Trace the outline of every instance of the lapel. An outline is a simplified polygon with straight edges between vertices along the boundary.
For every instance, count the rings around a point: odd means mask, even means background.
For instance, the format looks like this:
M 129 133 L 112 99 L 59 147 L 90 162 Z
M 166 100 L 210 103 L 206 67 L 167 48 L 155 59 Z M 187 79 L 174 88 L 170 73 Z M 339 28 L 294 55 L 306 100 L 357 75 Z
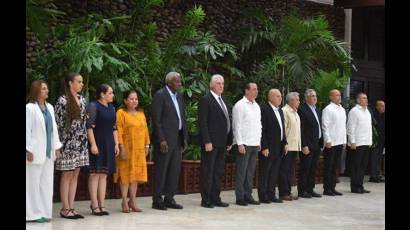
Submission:
M 213 102 L 214 104 L 218 109 L 219 113 L 222 117 L 226 119 L 224 112 L 223 112 L 220 104 L 219 103 L 212 94 L 210 91 L 208 95 L 212 104 Z M 228 115 L 229 117 L 229 113 L 228 111 Z M 226 104 L 225 101 L 224 103 Z M 223 101 L 223 98 L 222 99 Z
M 46 132 L 45 127 L 45 123 L 44 116 L 42 112 L 38 103 L 36 101 L 34 104 L 34 108 L 37 115 L 40 121 L 41 125 L 41 126 L 44 132 Z
M 177 119 L 178 121 L 178 115 L 172 99 L 170 94 L 168 90 L 165 85 L 165 87 L 163 89 L 163 94 L 164 92 L 165 96 L 168 100 L 170 104 L 173 109 L 174 112 Z M 177 101 L 180 108 L 181 106 L 180 100 L 178 100 L 178 92 L 177 94 Z M 181 117 L 181 122 L 182 120 L 182 115 Z
M 304 106 L 308 114 L 310 114 L 311 119 L 313 119 L 317 124 L 319 120 L 320 123 L 320 116 L 318 112 L 317 107 L 315 108 L 316 114 L 318 118 L 318 121 L 317 121 L 315 116 L 313 112 L 307 103 L 304 103 Z
M 269 109 L 268 110 L 270 114 L 270 116 L 272 116 L 274 118 L 273 121 L 275 124 L 276 125 L 280 128 L 279 123 L 280 122 L 282 122 L 278 120 L 272 107 L 268 101 L 267 104 L 267 105 Z M 279 109 L 279 113 L 282 119 L 284 118 L 282 116 Z
M 284 114 L 282 108 L 278 108 L 280 109 L 278 110 L 282 121 L 281 122 L 283 131 L 283 133 L 285 128 L 283 127 L 285 127 L 284 120 Z

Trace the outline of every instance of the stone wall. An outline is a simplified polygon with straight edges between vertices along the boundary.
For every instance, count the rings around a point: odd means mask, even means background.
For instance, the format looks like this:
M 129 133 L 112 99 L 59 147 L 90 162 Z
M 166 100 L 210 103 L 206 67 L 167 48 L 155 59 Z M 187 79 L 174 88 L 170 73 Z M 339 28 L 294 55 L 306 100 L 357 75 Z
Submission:
M 222 41 L 234 41 L 236 37 L 232 32 L 243 27 L 255 22 L 243 20 L 242 10 L 248 7 L 259 7 L 263 9 L 265 13 L 278 22 L 282 16 L 288 14 L 293 8 L 297 8 L 302 15 L 325 15 L 332 29 L 339 40 L 344 39 L 344 12 L 342 8 L 336 8 L 332 6 L 299 0 L 255 0 L 251 1 L 241 0 L 175 0 L 166 2 L 165 6 L 154 10 L 154 19 L 158 26 L 158 41 L 162 41 L 166 39 L 168 35 L 181 25 L 185 12 L 190 9 L 195 5 L 202 5 L 206 15 L 205 21 L 199 29 L 211 31 Z M 67 23 L 76 18 L 95 12 L 101 13 L 108 12 L 118 14 L 131 14 L 134 5 L 133 1 L 127 0 L 56 0 L 55 3 L 60 10 L 64 11 L 66 15 L 52 22 L 50 26 Z M 36 38 L 29 28 L 26 28 L 26 73 L 29 74 L 36 63 L 38 55 L 46 55 L 58 42 L 56 39 L 41 43 Z

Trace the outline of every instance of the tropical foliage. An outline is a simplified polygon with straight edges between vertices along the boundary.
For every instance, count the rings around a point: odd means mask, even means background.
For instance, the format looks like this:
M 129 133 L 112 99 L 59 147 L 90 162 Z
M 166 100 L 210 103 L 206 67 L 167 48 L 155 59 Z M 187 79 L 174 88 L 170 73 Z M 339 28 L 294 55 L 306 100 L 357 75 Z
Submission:
M 326 95 L 329 88 L 343 88 L 350 73 L 350 56 L 342 42 L 335 40 L 324 17 L 309 18 L 305 19 L 295 14 L 284 17 L 279 25 L 256 9 L 246 9 L 243 17 L 257 21 L 256 25 L 238 31 L 236 42 L 231 43 L 221 42 L 209 31 L 202 31 L 198 29 L 207 16 L 201 6 L 195 6 L 186 12 L 182 25 L 168 36 L 164 43 L 157 40 L 158 27 L 152 19 L 153 9 L 164 6 L 163 0 L 134 0 L 135 6 L 131 15 L 92 14 L 80 18 L 67 24 L 57 26 L 51 29 L 47 28 L 46 19 L 63 15 L 49 0 L 26 0 L 28 25 L 40 37 L 54 36 L 59 42 L 52 52 L 38 55 L 37 63 L 28 77 L 29 81 L 36 79 L 44 79 L 48 81 L 51 89 L 49 100 L 53 103 L 57 97 L 61 78 L 68 72 L 76 71 L 81 73 L 85 79 L 84 95 L 91 100 L 99 83 L 108 83 L 113 87 L 117 106 L 122 102 L 122 92 L 131 89 L 136 89 L 140 97 L 140 103 L 149 119 L 151 115 L 150 107 L 153 94 L 164 85 L 164 77 L 168 71 L 181 72 L 183 84 L 182 92 L 185 96 L 187 118 L 190 140 L 186 158 L 199 160 L 200 150 L 197 139 L 198 131 L 197 111 L 199 98 L 208 92 L 210 76 L 215 73 L 221 73 L 225 78 L 225 94 L 233 103 L 243 95 L 242 84 L 251 77 L 258 85 L 260 90 L 260 100 L 265 99 L 266 91 L 273 87 L 280 88 L 285 93 L 295 89 L 299 91 L 308 86 L 317 89 L 319 97 Z M 327 100 L 320 98 L 321 104 Z

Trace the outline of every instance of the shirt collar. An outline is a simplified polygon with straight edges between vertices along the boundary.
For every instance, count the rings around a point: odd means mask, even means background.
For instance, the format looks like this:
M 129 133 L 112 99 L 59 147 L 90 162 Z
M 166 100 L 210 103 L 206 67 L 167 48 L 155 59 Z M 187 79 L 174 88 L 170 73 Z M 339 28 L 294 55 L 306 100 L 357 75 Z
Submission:
M 171 96 L 176 96 L 177 92 L 173 93 L 169 88 L 167 85 L 166 88 Z
M 367 109 L 367 107 L 364 108 L 358 104 L 356 104 L 356 107 L 359 107 L 357 108 L 363 111 L 366 111 Z
M 292 108 L 290 105 L 286 104 L 285 106 L 289 108 L 287 109 L 293 112 L 297 112 L 297 110 Z
M 343 106 L 340 104 L 338 105 L 333 102 L 331 102 L 329 103 L 335 107 L 339 108 Z
M 253 104 L 255 101 L 256 100 L 250 101 L 245 97 L 247 96 L 243 96 L 243 98 L 245 101 L 245 102 Z
M 279 109 L 279 107 L 275 107 L 269 100 L 268 102 L 270 106 L 271 106 L 274 111 L 278 111 Z
M 210 89 L 210 93 L 215 97 L 215 100 L 216 98 L 218 102 L 218 100 L 220 99 L 218 98 L 222 96 L 219 96 L 211 90 Z
M 306 103 L 311 109 L 315 110 L 316 108 L 316 106 L 314 105 L 310 105 L 307 103 Z

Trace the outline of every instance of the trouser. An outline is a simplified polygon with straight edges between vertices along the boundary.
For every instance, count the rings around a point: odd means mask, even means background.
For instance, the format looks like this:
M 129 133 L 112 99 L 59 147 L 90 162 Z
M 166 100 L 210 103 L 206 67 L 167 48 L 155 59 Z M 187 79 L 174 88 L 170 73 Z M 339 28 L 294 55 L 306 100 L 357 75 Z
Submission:
M 50 219 L 52 218 L 52 210 L 53 190 L 53 186 L 54 164 L 53 160 L 46 157 L 45 163 L 41 164 L 33 164 L 27 163 L 26 166 L 26 221 L 34 220 L 42 218 L 42 217 Z
M 240 200 L 247 199 L 252 197 L 253 180 L 255 173 L 257 156 L 258 152 L 258 146 L 245 146 L 245 154 L 240 154 L 238 150 L 238 154 L 236 160 L 236 173 L 235 190 L 236 200 Z
M 325 148 L 323 152 L 324 158 L 324 163 L 325 169 L 324 178 L 323 183 L 324 181 L 323 187 L 325 191 L 331 190 L 331 191 L 335 190 L 336 184 L 336 172 L 340 165 L 341 154 L 343 149 L 343 145 L 335 145 L 337 146 L 333 146 L 330 148 Z
M 292 173 L 294 170 L 293 162 L 295 161 L 296 156 L 298 153 L 298 151 L 288 151 L 288 153 L 284 156 L 283 156 L 280 167 L 279 178 L 279 195 L 280 197 L 290 195 L 291 191 L 292 181 Z
M 269 200 L 275 197 L 275 189 L 277 185 L 279 177 L 279 172 L 281 161 L 281 157 L 279 156 L 272 157 L 270 156 L 266 157 L 259 153 L 259 166 L 258 189 L 258 194 L 259 200 Z
M 200 168 L 201 193 L 202 201 L 211 202 L 217 202 L 221 201 L 220 197 L 221 187 L 221 182 L 224 172 L 224 165 L 225 161 L 226 147 L 217 147 L 213 146 L 213 150 L 207 153 L 203 147 L 201 154 L 201 170 Z
M 351 179 L 350 184 L 352 192 L 353 191 L 364 189 L 363 184 L 363 183 L 365 172 L 369 158 L 369 146 L 359 146 L 354 150 L 351 149 L 350 156 L 350 165 Z
M 154 179 L 153 198 L 153 202 L 163 202 L 162 196 L 164 195 L 164 199 L 167 201 L 172 201 L 175 194 L 176 194 L 178 187 L 179 178 L 182 156 L 181 150 L 182 142 L 182 135 L 180 134 L 178 138 L 178 144 L 172 149 L 168 149 L 168 152 L 164 153 L 160 152 L 160 145 L 155 143 L 154 148 Z
M 381 174 L 381 162 L 383 157 L 384 141 L 385 140 L 379 140 L 379 141 L 376 147 L 370 150 L 370 177 L 373 178 L 379 178 Z
M 302 194 L 304 192 L 312 193 L 315 186 L 315 178 L 316 170 L 318 166 L 318 162 L 320 154 L 320 148 L 316 148 L 318 149 L 310 149 L 310 154 L 306 155 L 301 152 L 299 152 L 300 165 L 298 183 L 298 194 Z

